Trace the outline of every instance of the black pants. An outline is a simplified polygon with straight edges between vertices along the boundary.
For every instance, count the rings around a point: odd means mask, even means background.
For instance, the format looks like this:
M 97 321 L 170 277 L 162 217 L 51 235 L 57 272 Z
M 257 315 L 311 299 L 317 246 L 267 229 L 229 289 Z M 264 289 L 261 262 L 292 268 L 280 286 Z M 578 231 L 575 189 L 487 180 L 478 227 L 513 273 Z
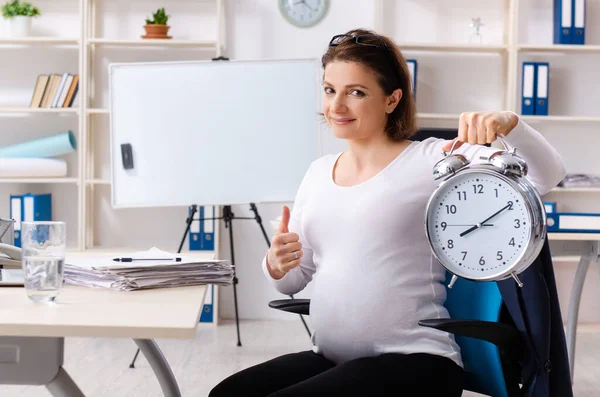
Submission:
M 393 396 L 397 397 L 420 396 L 459 397 L 462 393 L 463 369 L 450 359 L 440 356 L 425 354 L 385 354 L 378 356 L 355 359 L 336 366 L 322 356 L 310 351 L 284 355 L 241 371 L 225 379 L 212 390 L 208 397 L 277 397 L 300 396 Z

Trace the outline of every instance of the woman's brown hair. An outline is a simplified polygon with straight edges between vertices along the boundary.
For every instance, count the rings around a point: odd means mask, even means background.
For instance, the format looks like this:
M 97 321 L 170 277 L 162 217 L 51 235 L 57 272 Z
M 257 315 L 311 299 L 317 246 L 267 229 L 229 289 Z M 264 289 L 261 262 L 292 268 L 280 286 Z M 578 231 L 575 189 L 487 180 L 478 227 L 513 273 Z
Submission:
M 390 95 L 399 87 L 402 91 L 402 97 L 399 103 L 388 117 L 385 130 L 389 138 L 394 141 L 401 141 L 411 137 L 417 132 L 416 119 L 416 108 L 414 96 L 411 87 L 411 76 L 404 58 L 399 48 L 390 38 L 377 34 L 370 30 L 354 29 L 344 34 L 335 36 L 332 39 L 328 48 L 321 60 L 323 69 L 331 62 L 335 61 L 356 62 L 367 67 L 375 73 L 379 84 L 385 95 Z

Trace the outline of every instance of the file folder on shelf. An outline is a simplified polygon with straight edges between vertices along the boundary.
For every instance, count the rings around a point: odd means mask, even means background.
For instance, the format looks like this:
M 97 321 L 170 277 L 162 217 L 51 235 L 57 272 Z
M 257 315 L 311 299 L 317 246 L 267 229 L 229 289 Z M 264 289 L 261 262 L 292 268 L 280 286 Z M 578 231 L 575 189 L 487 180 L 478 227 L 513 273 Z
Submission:
M 194 219 L 190 226 L 189 243 L 189 250 L 199 250 L 212 251 L 214 250 L 215 210 L 215 206 L 200 206 L 198 209 L 198 219 Z
M 52 221 L 52 209 L 51 194 L 26 194 L 22 196 L 23 198 L 23 221 Z
M 572 40 L 572 44 L 579 45 L 585 44 L 585 26 L 586 4 L 586 0 L 573 0 L 573 17 Z
M 549 71 L 549 64 L 546 62 L 537 62 L 535 74 L 536 82 L 535 86 L 536 88 L 535 102 L 536 102 L 534 111 L 536 115 L 548 115 Z
M 189 238 L 189 250 L 200 250 L 200 223 L 199 218 L 195 217 L 190 225 Z M 188 210 L 188 216 L 191 215 L 191 206 Z
M 550 232 L 577 233 L 600 233 L 600 214 L 594 213 L 564 213 L 558 212 L 556 213 L 547 213 L 547 231 Z
M 556 211 L 556 202 L 544 202 L 544 206 L 546 214 L 551 213 L 555 213 Z
M 10 195 L 10 216 L 15 222 L 14 226 L 15 246 L 21 247 L 21 221 L 52 221 L 52 207 L 51 194 L 25 194 L 23 195 Z
M 554 44 L 572 44 L 573 4 L 573 0 L 554 0 L 553 19 L 553 40 Z
M 522 70 L 522 102 L 521 115 L 535 115 L 536 89 L 536 64 L 533 62 L 524 62 Z
M 14 245 L 17 247 L 21 247 L 21 233 L 22 211 L 22 204 L 23 200 L 21 195 L 10 195 L 10 218 L 15 221 L 14 226 Z
M 207 289 L 205 298 L 200 318 L 200 323 L 213 323 L 214 313 L 213 307 L 214 297 L 214 285 L 211 284 L 207 285 Z
M 408 59 L 406 60 L 409 71 L 411 78 L 411 84 L 412 84 L 411 88 L 414 96 L 416 97 L 417 79 L 417 61 L 414 59 Z
M 585 44 L 585 30 L 586 8 L 586 0 L 554 0 L 553 17 L 553 44 L 566 44 L 581 45 Z

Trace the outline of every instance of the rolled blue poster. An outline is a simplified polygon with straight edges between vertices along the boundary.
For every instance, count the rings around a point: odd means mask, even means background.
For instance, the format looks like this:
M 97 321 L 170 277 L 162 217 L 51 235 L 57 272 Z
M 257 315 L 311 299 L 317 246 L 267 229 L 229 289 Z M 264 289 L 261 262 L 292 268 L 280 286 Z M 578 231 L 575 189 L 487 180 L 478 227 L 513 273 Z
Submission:
M 55 157 L 67 154 L 76 150 L 76 139 L 72 131 L 70 131 L 53 135 L 4 147 L 0 148 L 0 157 L 23 158 L 44 158 Z

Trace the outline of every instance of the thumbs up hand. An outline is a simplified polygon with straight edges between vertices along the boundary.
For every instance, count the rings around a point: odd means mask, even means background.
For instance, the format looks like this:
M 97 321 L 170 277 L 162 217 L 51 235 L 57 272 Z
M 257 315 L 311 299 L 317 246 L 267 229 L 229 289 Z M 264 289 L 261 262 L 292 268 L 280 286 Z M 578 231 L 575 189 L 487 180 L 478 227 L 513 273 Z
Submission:
M 267 255 L 267 265 L 271 275 L 274 279 L 280 279 L 288 272 L 300 264 L 300 259 L 303 255 L 302 246 L 297 233 L 289 233 L 290 209 L 284 205 L 283 210 L 282 219 L 274 237 L 272 238 L 271 245 Z

